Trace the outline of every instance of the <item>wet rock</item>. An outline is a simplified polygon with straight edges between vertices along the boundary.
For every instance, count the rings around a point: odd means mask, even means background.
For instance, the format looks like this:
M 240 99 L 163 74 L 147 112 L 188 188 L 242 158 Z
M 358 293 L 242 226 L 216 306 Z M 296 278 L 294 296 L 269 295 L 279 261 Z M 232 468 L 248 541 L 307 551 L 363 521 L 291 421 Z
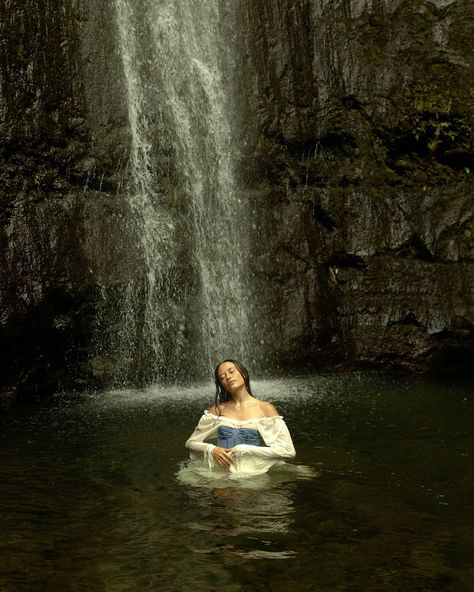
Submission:
M 283 313 L 276 323 L 260 321 L 261 333 L 271 333 L 270 342 L 278 344 L 277 358 L 315 367 L 332 363 L 425 370 L 446 364 L 464 366 L 474 351 L 473 318 L 473 225 L 474 104 L 470 87 L 474 66 L 473 54 L 459 41 L 474 33 L 474 14 L 470 6 L 454 2 L 322 2 L 244 2 L 242 35 L 246 43 L 240 83 L 248 100 L 241 119 L 243 139 L 249 151 L 241 160 L 249 190 L 260 192 L 253 202 L 264 203 L 267 194 L 278 193 L 281 199 L 262 209 L 257 243 L 271 245 L 271 253 L 284 250 L 285 257 L 259 259 L 258 277 L 267 277 L 266 292 L 272 294 L 273 309 Z
M 467 365 L 474 350 L 473 322 L 474 172 L 474 100 L 472 94 L 474 13 L 470 4 L 446 0 L 332 1 L 245 0 L 239 4 L 239 53 L 233 82 L 240 101 L 235 143 L 242 148 L 237 178 L 242 196 L 252 206 L 248 221 L 252 255 L 246 281 L 254 330 L 249 338 L 257 367 L 322 367 L 346 364 L 423 370 L 439 366 Z M 131 137 L 122 63 L 119 55 L 114 2 L 50 0 L 45 7 L 33 0 L 0 4 L 0 353 L 3 361 L 0 373 L 4 401 L 11 401 L 17 391 L 34 396 L 60 388 L 81 388 L 142 379 L 146 356 L 138 363 L 139 343 L 133 342 L 125 365 L 137 364 L 136 372 L 117 378 L 121 371 L 108 353 L 121 343 L 130 346 L 129 337 L 121 334 L 120 301 L 143 281 L 138 232 L 127 224 L 129 206 L 121 195 L 126 183 Z M 152 162 L 164 207 L 177 213 L 180 269 L 172 272 L 186 287 L 173 306 L 190 318 L 199 283 L 186 254 L 186 206 L 178 202 L 175 187 L 176 158 L 169 133 L 154 121 Z M 189 322 L 181 337 L 187 344 L 200 329 Z

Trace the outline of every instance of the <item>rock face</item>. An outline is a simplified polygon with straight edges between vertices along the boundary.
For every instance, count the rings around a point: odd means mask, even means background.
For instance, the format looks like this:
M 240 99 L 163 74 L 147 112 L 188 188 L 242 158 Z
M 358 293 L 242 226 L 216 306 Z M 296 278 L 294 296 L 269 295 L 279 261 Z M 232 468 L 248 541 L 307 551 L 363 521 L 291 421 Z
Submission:
M 241 0 L 235 78 L 240 107 L 238 131 L 243 149 L 238 173 L 241 196 L 252 203 L 252 258 L 249 269 L 253 294 L 254 358 L 270 367 L 323 367 L 343 364 L 414 369 L 468 365 L 474 350 L 474 229 L 473 58 L 470 46 L 474 31 L 474 7 L 463 0 L 260 0 Z M 93 387 L 113 383 L 117 378 L 101 349 L 121 319 L 114 317 L 114 298 L 120 298 L 120 287 L 136 280 L 138 259 L 136 230 L 128 224 L 130 206 L 123 193 L 131 140 L 112 1 L 50 0 L 46 6 L 34 0 L 0 3 L 0 378 L 4 396 L 66 388 Z
M 95 15 L 86 14 L 81 4 L 75 5 L 68 0 L 53 0 L 44 5 L 33 0 L 23 0 L 14 4 L 0 2 L 0 271 L 0 383 L 3 402 L 8 401 L 17 392 L 35 396 L 63 387 L 99 385 L 103 382 L 104 372 L 94 370 L 89 361 L 89 353 L 98 334 L 107 330 L 103 323 L 104 287 L 112 286 L 132 273 L 134 253 L 125 220 L 129 206 L 119 193 L 121 177 L 120 164 L 127 160 L 128 148 L 123 110 L 103 107 L 112 89 L 103 76 L 100 92 L 92 93 L 91 73 L 87 68 L 95 51 L 95 64 L 103 64 L 96 54 L 106 55 L 107 40 L 115 37 L 105 34 L 107 19 L 105 3 Z M 102 25 L 102 43 L 91 44 L 92 29 Z M 118 70 L 110 77 L 120 84 Z M 109 69 L 113 71 L 114 61 L 112 56 L 108 61 Z M 83 25 L 92 15 L 94 26 Z M 81 28 L 88 29 L 88 35 L 80 36 Z M 102 74 L 94 68 L 95 76 Z
M 474 145 L 473 141 L 474 99 L 471 83 L 474 63 L 468 40 L 474 32 L 474 9 L 471 3 L 452 1 L 312 1 L 291 2 L 274 0 L 260 3 L 244 2 L 241 35 L 245 42 L 240 82 L 246 97 L 241 128 L 248 149 L 242 163 L 243 178 L 263 220 L 254 252 L 267 246 L 254 261 L 256 281 L 273 297 L 266 300 L 259 331 L 267 336 L 280 363 L 320 366 L 337 363 L 422 370 L 467 365 L 474 352 L 473 320 Z M 280 311 L 277 324 L 274 310 Z

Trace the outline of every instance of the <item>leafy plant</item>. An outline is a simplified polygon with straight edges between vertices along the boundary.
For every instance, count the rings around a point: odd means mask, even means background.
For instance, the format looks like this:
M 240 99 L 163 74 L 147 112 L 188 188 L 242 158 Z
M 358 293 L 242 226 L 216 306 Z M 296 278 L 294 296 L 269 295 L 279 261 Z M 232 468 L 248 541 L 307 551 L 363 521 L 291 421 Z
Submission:
M 434 159 L 441 144 L 451 144 L 470 135 L 470 130 L 464 116 L 452 112 L 452 99 L 447 93 L 442 91 L 436 85 L 417 89 L 414 99 L 414 111 L 412 115 L 413 128 L 413 135 L 416 141 L 425 145 L 430 156 Z

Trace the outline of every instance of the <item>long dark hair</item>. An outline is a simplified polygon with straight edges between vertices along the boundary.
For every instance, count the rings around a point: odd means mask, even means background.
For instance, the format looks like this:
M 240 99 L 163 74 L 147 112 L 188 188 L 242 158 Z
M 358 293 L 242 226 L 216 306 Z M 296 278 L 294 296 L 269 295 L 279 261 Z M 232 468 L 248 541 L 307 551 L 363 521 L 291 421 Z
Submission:
M 231 395 L 224 387 L 219 379 L 218 372 L 219 367 L 224 363 L 233 363 L 238 371 L 242 375 L 247 392 L 252 396 L 254 396 L 251 390 L 250 383 L 249 372 L 241 362 L 233 359 L 227 359 L 220 362 L 216 367 L 214 372 L 216 388 L 215 403 L 215 407 L 218 411 L 218 415 L 221 415 L 220 405 L 232 399 Z

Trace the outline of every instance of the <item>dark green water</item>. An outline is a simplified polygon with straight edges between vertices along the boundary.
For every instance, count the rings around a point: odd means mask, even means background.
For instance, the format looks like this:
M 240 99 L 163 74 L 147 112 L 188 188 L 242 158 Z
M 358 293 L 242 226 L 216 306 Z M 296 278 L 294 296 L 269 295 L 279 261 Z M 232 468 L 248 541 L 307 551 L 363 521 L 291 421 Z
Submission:
M 316 476 L 282 481 L 276 476 L 258 484 L 255 489 L 193 487 L 180 482 L 175 476 L 187 455 L 182 445 L 212 397 L 212 388 L 111 392 L 76 398 L 59 395 L 48 408 L 11 412 L 0 420 L 0 527 L 0 592 L 240 591 L 338 591 L 474 591 L 474 486 L 473 447 L 474 407 L 473 384 L 360 375 L 337 375 L 254 383 L 257 395 L 274 401 L 290 427 L 298 454 L 296 461 L 314 468 Z

